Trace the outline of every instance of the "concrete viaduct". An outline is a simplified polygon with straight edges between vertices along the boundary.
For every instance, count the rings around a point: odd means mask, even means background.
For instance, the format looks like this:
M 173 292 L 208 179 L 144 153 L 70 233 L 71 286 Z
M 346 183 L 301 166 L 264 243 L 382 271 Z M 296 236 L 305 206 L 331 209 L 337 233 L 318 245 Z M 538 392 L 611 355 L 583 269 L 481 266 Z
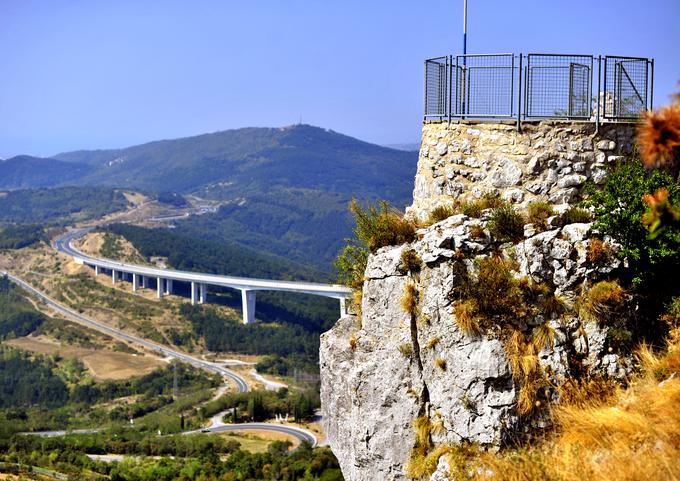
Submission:
M 191 304 L 201 304 L 207 301 L 207 285 L 225 287 L 240 290 L 242 299 L 243 322 L 247 324 L 255 321 L 256 291 L 277 291 L 301 293 L 339 299 L 341 316 L 346 314 L 346 300 L 351 294 L 351 290 L 345 286 L 339 285 L 279 280 L 269 280 L 218 275 L 166 269 L 123 263 L 107 259 L 96 258 L 83 253 L 71 246 L 73 240 L 86 234 L 91 229 L 81 229 L 68 232 L 55 239 L 53 243 L 54 248 L 72 257 L 76 263 L 93 267 L 97 275 L 104 272 L 110 274 L 113 283 L 124 280 L 131 281 L 133 291 L 154 286 L 159 300 L 165 295 L 173 294 L 174 281 L 189 283 L 191 287 Z

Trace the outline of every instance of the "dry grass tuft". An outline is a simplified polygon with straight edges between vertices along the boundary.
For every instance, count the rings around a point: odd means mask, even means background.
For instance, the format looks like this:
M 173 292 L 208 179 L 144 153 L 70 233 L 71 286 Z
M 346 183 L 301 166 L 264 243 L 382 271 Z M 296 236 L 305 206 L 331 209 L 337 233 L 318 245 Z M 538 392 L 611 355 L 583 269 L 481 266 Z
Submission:
M 501 241 L 511 241 L 515 242 L 524 238 L 524 220 L 520 214 L 513 208 L 509 205 L 505 204 L 494 209 L 492 213 L 488 226 L 490 232 L 493 237 Z
M 562 214 L 560 218 L 562 223 L 566 225 L 576 223 L 588 223 L 593 220 L 593 216 L 588 210 L 578 207 L 572 207 Z
M 398 349 L 403 356 L 405 357 L 409 357 L 411 356 L 413 352 L 413 348 L 412 344 L 408 343 L 403 343 L 398 346 Z
M 587 259 L 588 261 L 594 264 L 600 264 L 613 258 L 616 252 L 612 245 L 597 238 L 593 238 L 588 246 Z
M 533 330 L 532 339 L 533 337 L 533 343 L 539 351 L 550 346 L 551 350 L 554 346 L 554 341 L 555 333 L 554 329 L 550 326 L 549 322 L 546 321 L 535 327 Z
M 480 335 L 482 331 L 481 326 L 481 319 L 476 313 L 476 308 L 474 302 L 471 300 L 457 302 L 454 308 L 454 319 L 457 325 L 461 330 L 464 333 L 468 336 L 473 337 Z
M 426 345 L 428 349 L 432 349 L 440 342 L 440 338 L 437 336 L 433 336 L 428 340 L 427 345 Z
M 457 206 L 450 204 L 446 204 L 437 206 L 430 211 L 427 222 L 428 226 L 444 220 L 456 214 L 457 212 Z
M 586 319 L 601 322 L 605 322 L 609 320 L 613 314 L 623 307 L 626 297 L 625 292 L 621 286 L 615 281 L 602 281 L 595 284 L 582 296 L 580 308 L 580 315 Z
M 400 261 L 400 270 L 404 273 L 416 273 L 420 271 L 422 266 L 422 260 L 413 249 L 404 249 L 401 254 Z
M 479 199 L 464 203 L 460 207 L 460 212 L 470 217 L 477 218 L 481 217 L 483 211 L 487 209 L 498 208 L 506 204 L 506 202 L 501 198 L 499 193 L 486 193 Z
M 417 316 L 418 299 L 419 295 L 415 283 L 410 281 L 405 284 L 404 289 L 404 293 L 401 299 L 400 303 L 403 310 L 408 313 L 412 316 Z
M 568 378 L 559 388 L 560 405 L 565 406 L 570 406 L 576 408 L 590 408 L 602 406 L 616 398 L 619 392 L 620 386 L 615 380 L 599 377 L 593 377 L 586 379 L 582 379 Z
M 416 446 L 424 447 L 428 448 L 432 446 L 431 434 L 432 430 L 432 424 L 430 419 L 426 416 L 418 416 L 414 421 L 414 429 L 416 437 Z
M 353 289 L 352 294 L 350 308 L 352 312 L 356 314 L 360 320 L 362 316 L 362 311 L 363 289 Z
M 481 225 L 474 224 L 469 227 L 470 236 L 474 239 L 478 239 L 480 240 L 486 238 L 486 233 L 484 229 Z
M 357 346 L 357 342 L 356 335 L 353 333 L 351 333 L 349 339 L 349 346 L 352 351 L 356 350 Z
M 402 213 L 392 207 L 386 201 L 380 201 L 377 206 L 373 205 L 363 209 L 356 200 L 352 200 L 349 207 L 350 211 L 354 214 L 356 222 L 355 234 L 357 238 L 364 242 L 370 251 L 374 253 L 381 247 L 404 244 L 414 240 L 416 227 L 413 221 L 404 217 Z
M 547 219 L 553 215 L 554 215 L 554 210 L 552 204 L 544 201 L 537 201 L 528 203 L 527 212 L 527 221 L 542 231 L 548 228 Z
M 441 358 L 436 358 L 434 362 L 435 362 L 435 364 L 440 370 L 445 371 L 447 370 L 447 362 L 445 359 Z

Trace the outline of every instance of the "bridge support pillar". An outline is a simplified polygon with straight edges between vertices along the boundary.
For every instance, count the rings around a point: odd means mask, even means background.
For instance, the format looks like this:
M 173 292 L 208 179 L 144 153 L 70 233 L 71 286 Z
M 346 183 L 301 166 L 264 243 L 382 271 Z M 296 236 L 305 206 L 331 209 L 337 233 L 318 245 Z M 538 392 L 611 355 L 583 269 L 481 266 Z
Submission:
M 139 281 L 140 276 L 138 274 L 134 273 L 132 273 L 132 291 L 135 292 L 139 289 L 140 285 Z
M 95 265 L 94 267 L 95 271 L 95 276 L 98 276 L 100 274 L 100 270 L 99 266 Z
M 199 287 L 197 283 L 195 282 L 191 282 L 191 303 L 192 305 L 196 305 L 199 301 L 199 295 L 198 290 L 199 292 Z
M 203 283 L 199 284 L 199 303 L 202 304 L 206 302 L 207 300 L 207 285 Z
M 150 284 L 149 285 L 149 280 L 148 276 L 140 276 L 141 278 L 141 287 L 144 288 L 149 288 Z
M 242 301 L 243 323 L 248 324 L 253 323 L 255 319 L 256 291 L 252 290 L 247 290 L 243 289 L 245 290 L 241 290 L 242 296 Z
M 118 274 L 116 270 L 112 270 L 112 284 L 116 284 Z
M 171 295 L 173 292 L 173 280 L 171 279 L 166 279 L 165 282 L 165 294 L 167 295 Z
M 162 299 L 164 295 L 164 279 L 159 277 L 157 279 L 157 297 L 158 299 Z
M 347 315 L 347 302 L 346 304 L 347 299 L 343 298 L 340 298 L 340 317 L 343 317 Z

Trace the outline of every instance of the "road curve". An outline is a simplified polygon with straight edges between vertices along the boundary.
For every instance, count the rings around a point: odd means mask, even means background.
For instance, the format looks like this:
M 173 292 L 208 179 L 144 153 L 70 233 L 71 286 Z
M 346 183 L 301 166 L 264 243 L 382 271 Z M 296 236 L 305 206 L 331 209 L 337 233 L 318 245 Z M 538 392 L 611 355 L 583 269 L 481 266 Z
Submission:
M 233 381 L 236 385 L 238 392 L 248 392 L 249 386 L 245 379 L 234 372 L 216 364 L 194 357 L 160 344 L 138 337 L 89 318 L 59 303 L 23 280 L 4 271 L 0 271 L 0 274 L 5 275 L 11 280 L 36 296 L 53 309 L 78 323 L 116 338 L 136 344 L 169 357 L 173 358 L 210 372 L 219 374 Z
M 260 430 L 279 432 L 296 438 L 302 442 L 307 442 L 314 448 L 317 444 L 317 439 L 313 434 L 303 429 L 289 426 L 266 423 L 245 423 L 241 424 L 226 424 L 216 427 L 208 428 L 195 432 L 206 432 L 215 433 L 235 431 Z

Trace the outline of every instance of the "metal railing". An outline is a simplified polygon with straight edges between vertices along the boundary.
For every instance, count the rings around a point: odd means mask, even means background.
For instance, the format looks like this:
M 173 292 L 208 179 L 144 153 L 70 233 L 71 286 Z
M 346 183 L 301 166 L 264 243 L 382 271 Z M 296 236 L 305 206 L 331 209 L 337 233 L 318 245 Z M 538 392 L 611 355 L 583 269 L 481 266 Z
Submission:
M 425 120 L 494 119 L 502 120 L 516 119 L 518 129 L 522 120 L 554 119 L 592 121 L 597 123 L 601 121 L 634 120 L 653 103 L 654 59 L 630 57 L 552 54 L 509 54 L 459 55 L 433 58 L 425 60 Z

